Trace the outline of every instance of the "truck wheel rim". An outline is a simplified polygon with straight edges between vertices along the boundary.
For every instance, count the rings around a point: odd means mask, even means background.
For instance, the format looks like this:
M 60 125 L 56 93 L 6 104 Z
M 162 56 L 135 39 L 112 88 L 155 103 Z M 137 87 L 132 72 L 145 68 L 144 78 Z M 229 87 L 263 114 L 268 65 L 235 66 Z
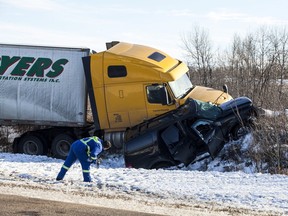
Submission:
M 28 141 L 26 142 L 25 142 L 23 146 L 24 152 L 25 153 L 32 155 L 36 155 L 38 153 L 39 149 L 37 143 L 32 141 Z
M 59 142 L 57 146 L 57 150 L 61 155 L 66 156 L 68 155 L 70 147 L 70 143 L 67 141 L 63 140 Z

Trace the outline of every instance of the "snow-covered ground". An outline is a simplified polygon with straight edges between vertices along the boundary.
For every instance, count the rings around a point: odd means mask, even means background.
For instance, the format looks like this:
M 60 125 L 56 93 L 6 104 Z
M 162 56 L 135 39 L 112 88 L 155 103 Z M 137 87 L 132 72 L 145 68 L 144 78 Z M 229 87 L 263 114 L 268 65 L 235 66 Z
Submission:
M 242 163 L 240 171 L 225 172 L 225 166 L 231 167 L 233 165 L 222 162 L 218 159 L 214 160 L 199 162 L 188 167 L 152 170 L 125 168 L 123 157 L 119 155 L 111 155 L 105 158 L 99 168 L 91 167 L 91 173 L 94 181 L 90 183 L 83 183 L 80 163 L 74 164 L 65 177 L 64 181 L 56 181 L 55 178 L 64 161 L 43 156 L 31 156 L 19 154 L 0 153 L 0 193 L 18 195 L 59 201 L 74 202 L 92 205 L 170 215 L 288 215 L 288 175 L 275 175 L 255 173 L 253 165 L 246 166 Z M 206 171 L 198 171 L 203 169 L 204 165 Z

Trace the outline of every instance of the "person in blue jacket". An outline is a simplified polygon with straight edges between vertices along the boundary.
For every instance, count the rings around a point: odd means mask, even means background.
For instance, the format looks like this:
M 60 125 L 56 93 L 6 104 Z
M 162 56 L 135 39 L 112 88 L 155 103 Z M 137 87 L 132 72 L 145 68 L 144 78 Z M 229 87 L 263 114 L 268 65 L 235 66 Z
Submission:
M 59 173 L 56 178 L 56 180 L 62 180 L 69 169 L 76 161 L 78 159 L 81 164 L 83 174 L 84 182 L 91 182 L 90 169 L 90 167 L 91 163 L 95 163 L 97 159 L 97 157 L 103 150 L 107 150 L 111 147 L 111 143 L 108 141 L 104 141 L 97 137 L 96 136 L 92 136 L 92 137 L 83 138 L 75 141 L 71 145 L 69 153 Z

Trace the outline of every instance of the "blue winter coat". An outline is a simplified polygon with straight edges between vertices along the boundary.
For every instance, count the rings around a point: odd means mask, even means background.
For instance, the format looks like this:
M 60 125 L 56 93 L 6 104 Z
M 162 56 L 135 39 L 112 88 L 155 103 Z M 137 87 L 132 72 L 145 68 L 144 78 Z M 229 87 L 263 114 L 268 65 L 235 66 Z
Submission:
M 91 137 L 80 139 L 80 140 L 85 146 L 86 144 L 86 152 L 88 157 L 91 161 L 95 161 L 97 159 L 97 155 L 100 154 L 103 149 L 102 145 L 103 141 L 99 138 L 95 136 L 92 137 Z
M 82 168 L 83 176 L 85 182 L 89 182 L 91 181 L 90 170 L 90 165 L 91 163 L 96 161 L 97 157 L 101 152 L 103 149 L 102 145 L 103 141 L 99 138 L 95 136 L 91 137 L 85 138 L 83 138 L 72 143 L 69 153 L 61 169 L 56 178 L 58 180 L 62 180 L 69 169 L 75 162 L 78 159 L 81 164 Z

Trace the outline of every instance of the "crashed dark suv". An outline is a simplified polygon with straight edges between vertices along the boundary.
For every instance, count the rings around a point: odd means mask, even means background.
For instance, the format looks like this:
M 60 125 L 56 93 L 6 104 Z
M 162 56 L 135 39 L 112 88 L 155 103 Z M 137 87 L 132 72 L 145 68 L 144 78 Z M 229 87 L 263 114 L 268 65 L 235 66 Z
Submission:
M 201 155 L 209 153 L 212 158 L 216 157 L 225 144 L 232 138 L 237 139 L 249 130 L 253 124 L 253 121 L 257 113 L 250 99 L 246 97 L 240 97 L 218 106 L 212 104 L 190 99 L 183 105 L 177 109 L 142 123 L 129 130 L 126 137 L 127 141 L 124 147 L 124 151 L 125 163 L 127 167 L 142 168 L 150 169 L 173 166 L 181 164 L 188 165 Z

